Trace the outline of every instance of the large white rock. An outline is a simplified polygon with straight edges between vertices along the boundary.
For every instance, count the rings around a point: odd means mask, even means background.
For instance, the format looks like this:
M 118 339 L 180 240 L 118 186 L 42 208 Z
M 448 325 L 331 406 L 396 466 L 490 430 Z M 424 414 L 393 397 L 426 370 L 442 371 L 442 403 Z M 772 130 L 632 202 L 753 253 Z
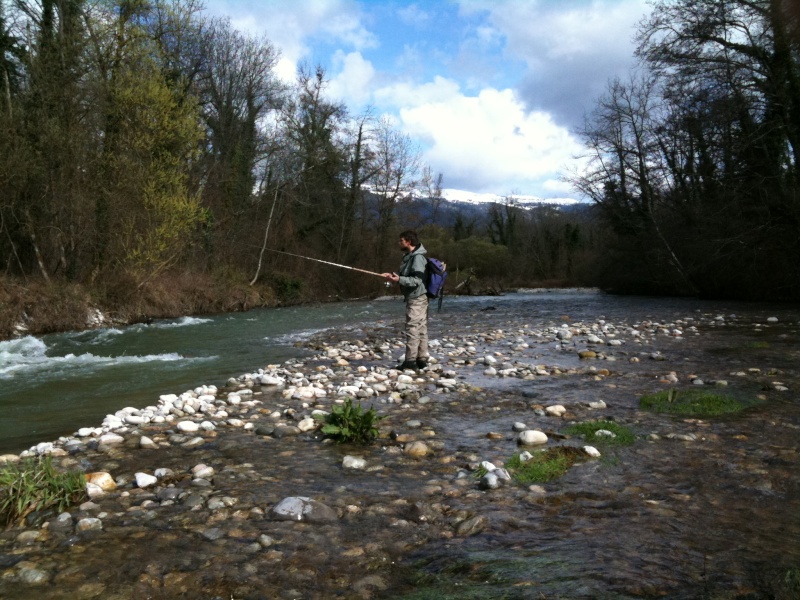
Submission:
M 584 452 L 590 456 L 595 458 L 601 456 L 601 454 L 595 447 L 589 446 L 588 445 L 583 447 Z
M 100 436 L 99 441 L 100 444 L 109 446 L 124 443 L 125 438 L 117 434 L 111 433 L 107 433 Z
M 154 476 L 146 473 L 140 472 L 136 472 L 135 477 L 137 487 L 141 488 L 145 488 L 153 485 L 157 483 L 158 479 Z
M 553 405 L 545 407 L 545 411 L 546 413 L 552 416 L 562 416 L 566 412 L 566 408 L 562 405 Z
M 177 423 L 176 428 L 180 431 L 185 433 L 189 433 L 198 431 L 199 426 L 196 422 L 192 421 L 181 421 Z
M 536 430 L 528 430 L 520 433 L 518 437 L 519 443 L 525 445 L 538 445 L 545 444 L 549 441 L 547 435 L 540 431 Z

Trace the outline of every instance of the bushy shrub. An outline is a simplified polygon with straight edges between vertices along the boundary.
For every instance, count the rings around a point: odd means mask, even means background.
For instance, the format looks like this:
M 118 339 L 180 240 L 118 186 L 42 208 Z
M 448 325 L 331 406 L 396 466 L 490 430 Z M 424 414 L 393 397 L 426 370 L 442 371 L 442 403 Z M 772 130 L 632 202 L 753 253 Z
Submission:
M 372 405 L 366 412 L 360 404 L 354 405 L 351 398 L 347 398 L 343 405 L 334 405 L 330 414 L 324 415 L 316 415 L 315 418 L 324 422 L 321 430 L 324 435 L 333 439 L 339 443 L 347 443 L 368 444 L 376 438 L 379 432 L 377 424 L 383 417 L 379 416 Z

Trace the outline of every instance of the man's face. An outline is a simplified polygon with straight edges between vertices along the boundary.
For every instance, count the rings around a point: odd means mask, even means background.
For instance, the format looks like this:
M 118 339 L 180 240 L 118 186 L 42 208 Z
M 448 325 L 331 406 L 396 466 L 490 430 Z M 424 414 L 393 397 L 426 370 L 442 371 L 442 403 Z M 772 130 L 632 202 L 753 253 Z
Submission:
M 401 250 L 405 252 L 408 252 L 413 250 L 414 246 L 409 242 L 403 238 L 399 238 L 399 245 Z

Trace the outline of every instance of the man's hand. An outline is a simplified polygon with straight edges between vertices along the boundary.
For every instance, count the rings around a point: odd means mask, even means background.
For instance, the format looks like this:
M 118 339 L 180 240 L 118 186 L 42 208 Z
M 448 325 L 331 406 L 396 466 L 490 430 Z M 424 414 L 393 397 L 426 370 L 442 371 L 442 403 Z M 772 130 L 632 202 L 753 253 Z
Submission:
M 399 275 L 396 273 L 382 273 L 381 275 L 388 281 L 395 283 L 399 282 Z

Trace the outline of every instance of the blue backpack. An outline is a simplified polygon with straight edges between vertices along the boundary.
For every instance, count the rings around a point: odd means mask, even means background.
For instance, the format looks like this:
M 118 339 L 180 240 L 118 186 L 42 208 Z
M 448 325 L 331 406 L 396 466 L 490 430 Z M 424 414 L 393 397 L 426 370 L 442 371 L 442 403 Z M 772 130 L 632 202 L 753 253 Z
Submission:
M 435 258 L 426 258 L 426 265 L 424 281 L 426 289 L 426 294 L 429 299 L 438 299 L 438 310 L 441 310 L 442 301 L 444 293 L 444 286 L 447 275 L 446 264 Z

